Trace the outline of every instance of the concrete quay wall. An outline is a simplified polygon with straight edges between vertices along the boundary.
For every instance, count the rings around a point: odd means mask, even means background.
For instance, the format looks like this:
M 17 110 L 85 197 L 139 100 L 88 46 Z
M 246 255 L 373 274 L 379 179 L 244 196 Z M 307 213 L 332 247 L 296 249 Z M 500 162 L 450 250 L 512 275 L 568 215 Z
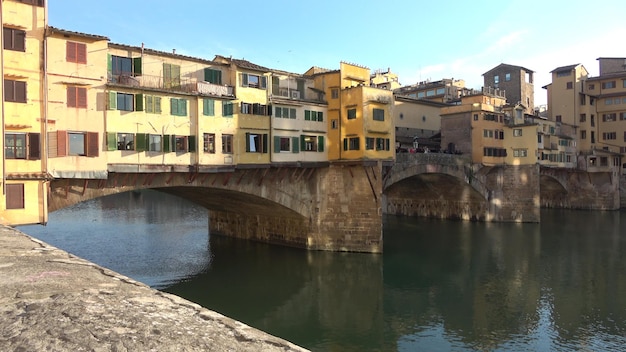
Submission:
M 7 351 L 307 351 L 302 348 L 282 339 L 275 337 L 176 296 L 158 291 L 124 276 L 77 257 L 26 235 L 15 229 L 2 226 L 0 230 L 0 351 Z

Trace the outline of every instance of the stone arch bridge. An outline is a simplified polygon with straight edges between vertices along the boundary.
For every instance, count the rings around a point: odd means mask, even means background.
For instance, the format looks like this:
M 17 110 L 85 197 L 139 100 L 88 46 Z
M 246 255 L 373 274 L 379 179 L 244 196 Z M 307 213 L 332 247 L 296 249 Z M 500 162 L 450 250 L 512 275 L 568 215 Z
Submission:
M 541 206 L 594 209 L 619 209 L 619 191 L 610 192 L 616 184 L 610 176 L 603 173 L 589 174 L 570 170 L 541 168 L 537 165 L 509 166 L 486 166 L 470 163 L 466 157 L 446 154 L 397 154 L 395 162 L 370 161 L 340 162 L 322 165 L 216 169 L 200 171 L 191 167 L 174 167 L 157 170 L 110 170 L 106 179 L 55 179 L 50 182 L 48 209 L 52 211 L 86 200 L 111 194 L 150 188 L 180 196 L 207 208 L 209 212 L 210 231 L 230 236 L 315 250 L 382 252 L 382 215 L 386 213 L 402 215 L 485 221 L 539 222 Z

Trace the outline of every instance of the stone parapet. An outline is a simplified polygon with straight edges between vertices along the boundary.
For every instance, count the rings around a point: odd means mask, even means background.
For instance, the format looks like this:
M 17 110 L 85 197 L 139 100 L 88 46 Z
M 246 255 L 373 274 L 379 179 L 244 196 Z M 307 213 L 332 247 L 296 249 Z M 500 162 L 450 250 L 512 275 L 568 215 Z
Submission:
M 253 328 L 176 296 L 158 291 L 138 282 L 29 237 L 14 229 L 0 226 L 0 350 L 7 351 L 249 351 L 306 351 L 301 347 Z

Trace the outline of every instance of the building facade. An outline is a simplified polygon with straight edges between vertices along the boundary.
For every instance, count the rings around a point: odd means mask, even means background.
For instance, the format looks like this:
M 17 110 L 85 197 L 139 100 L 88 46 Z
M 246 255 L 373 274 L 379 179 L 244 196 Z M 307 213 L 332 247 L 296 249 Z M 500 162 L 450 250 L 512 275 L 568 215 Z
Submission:
M 528 69 L 520 66 L 505 64 L 500 64 L 483 74 L 484 84 L 485 87 L 493 87 L 505 92 L 506 99 L 511 104 L 515 104 L 519 106 L 523 106 L 526 114 L 534 114 L 534 87 L 533 80 L 534 71 Z

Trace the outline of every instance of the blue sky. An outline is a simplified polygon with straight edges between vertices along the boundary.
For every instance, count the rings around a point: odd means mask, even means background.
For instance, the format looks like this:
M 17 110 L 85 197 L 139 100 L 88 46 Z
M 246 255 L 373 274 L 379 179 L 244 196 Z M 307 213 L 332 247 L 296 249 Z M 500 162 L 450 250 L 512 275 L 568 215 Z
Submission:
M 501 63 L 523 66 L 535 72 L 535 104 L 546 104 L 546 92 L 541 87 L 550 82 L 550 71 L 559 66 L 582 63 L 593 76 L 598 74 L 597 57 L 626 57 L 626 26 L 623 18 L 626 13 L 626 0 L 609 0 L 594 2 L 574 0 L 449 1 L 407 1 L 285 0 L 180 0 L 176 2 L 160 0 L 48 0 L 49 24 L 58 28 L 106 36 L 116 43 L 139 46 L 143 43 L 148 48 L 210 59 L 217 54 L 242 58 L 263 66 L 302 74 L 313 65 L 336 70 L 341 61 L 359 64 L 372 70 L 389 68 L 399 75 L 401 85 L 406 85 L 429 79 L 436 80 L 447 78 L 463 79 L 469 88 L 481 88 L 483 81 L 482 74 Z

